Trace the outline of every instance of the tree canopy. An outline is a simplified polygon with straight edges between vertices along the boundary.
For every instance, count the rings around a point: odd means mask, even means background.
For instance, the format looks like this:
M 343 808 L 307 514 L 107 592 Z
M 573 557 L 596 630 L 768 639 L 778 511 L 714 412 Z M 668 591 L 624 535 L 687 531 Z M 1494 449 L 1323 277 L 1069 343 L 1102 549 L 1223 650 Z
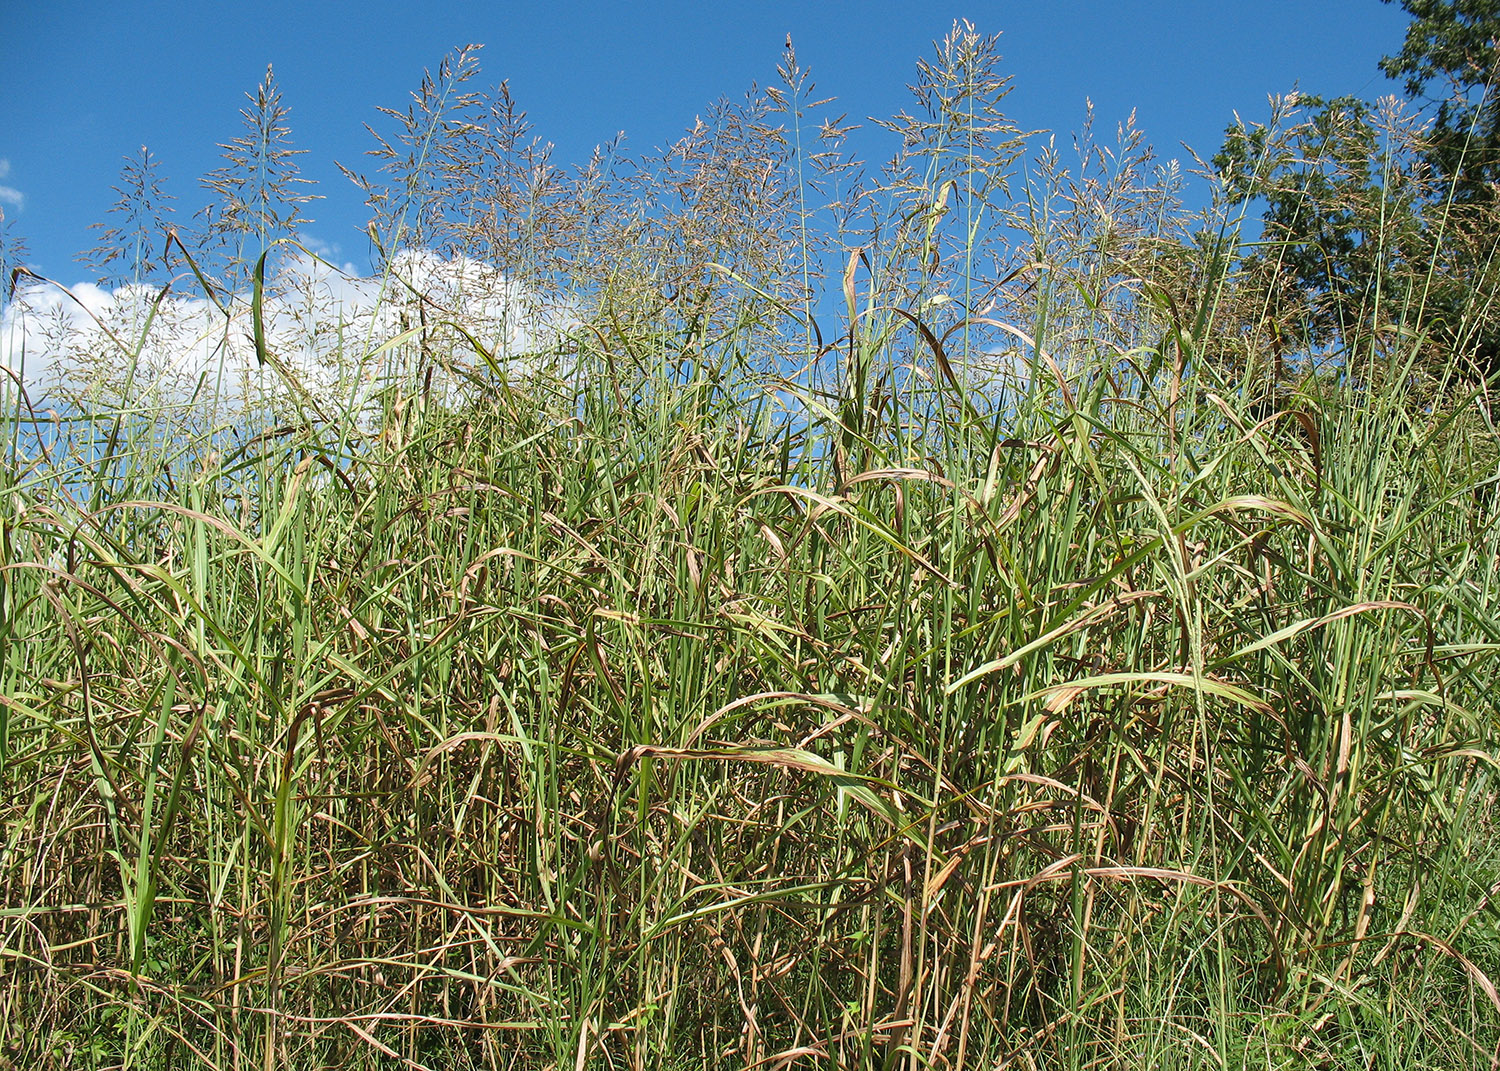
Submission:
M 1329 345 L 1379 343 L 1395 338 L 1417 339 L 1431 368 L 1462 360 L 1486 375 L 1500 371 L 1500 313 L 1497 309 L 1496 235 L 1500 235 L 1500 98 L 1496 92 L 1500 0 L 1401 0 L 1412 19 L 1402 51 L 1379 61 L 1380 70 L 1403 83 L 1407 103 L 1390 98 L 1373 105 L 1350 95 L 1331 99 L 1290 94 L 1267 125 L 1231 125 L 1215 162 L 1232 201 L 1262 204 L 1263 239 L 1240 265 L 1263 288 L 1273 337 L 1305 352 Z

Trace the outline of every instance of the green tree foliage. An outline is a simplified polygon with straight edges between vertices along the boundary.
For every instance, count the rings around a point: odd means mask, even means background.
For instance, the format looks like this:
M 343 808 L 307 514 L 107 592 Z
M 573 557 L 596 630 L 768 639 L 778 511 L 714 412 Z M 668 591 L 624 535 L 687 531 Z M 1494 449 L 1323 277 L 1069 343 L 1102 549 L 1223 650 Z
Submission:
M 1262 126 L 1230 128 L 1224 147 L 1214 159 L 1234 202 L 1260 197 L 1264 204 L 1262 243 L 1242 264 L 1258 291 L 1265 294 L 1265 313 L 1277 347 L 1311 348 L 1348 334 L 1367 318 L 1362 314 L 1378 272 L 1382 245 L 1377 222 L 1384 199 L 1383 177 L 1376 169 L 1377 139 L 1368 104 L 1355 98 L 1292 97 L 1289 102 L 1306 110 L 1302 122 L 1291 108 Z
M 1403 79 L 1407 97 L 1436 107 L 1436 116 L 1428 133 L 1424 157 L 1443 180 L 1444 208 L 1439 221 L 1445 232 L 1438 242 L 1433 287 L 1427 302 L 1430 318 L 1437 326 L 1437 334 L 1475 352 L 1487 371 L 1500 370 L 1500 310 L 1495 307 L 1500 286 L 1495 263 L 1496 235 L 1500 230 L 1500 85 L 1500 0 L 1401 0 L 1403 9 L 1413 17 L 1401 53 L 1381 59 L 1381 69 L 1392 79 Z
M 1500 0 L 1401 0 L 1414 19 L 1401 54 L 1381 60 L 1380 68 L 1393 78 L 1402 77 L 1415 109 L 1388 98 L 1375 105 L 1351 96 L 1328 99 L 1291 94 L 1265 126 L 1232 125 L 1213 163 L 1223 176 L 1231 202 L 1262 204 L 1263 241 L 1240 266 L 1264 296 L 1264 313 L 1278 352 L 1392 339 L 1397 333 L 1423 338 L 1434 370 L 1469 359 L 1485 374 L 1500 370 L 1500 318 L 1496 309 L 1495 235 L 1500 232 L 1496 147 L 1495 39 L 1500 33 Z M 1426 93 L 1440 76 L 1452 87 L 1431 118 Z
M 1500 97 L 1496 93 L 1495 79 L 1500 72 L 1500 0 L 1402 0 L 1401 7 L 1413 17 L 1401 53 L 1381 59 L 1380 68 L 1389 78 L 1403 80 L 1407 97 L 1437 104 L 1436 118 L 1430 134 L 1429 160 L 1452 182 L 1456 200 L 1465 202 L 1494 200 L 1496 180 L 1500 178 Z M 1446 83 L 1448 95 L 1434 97 L 1432 91 Z

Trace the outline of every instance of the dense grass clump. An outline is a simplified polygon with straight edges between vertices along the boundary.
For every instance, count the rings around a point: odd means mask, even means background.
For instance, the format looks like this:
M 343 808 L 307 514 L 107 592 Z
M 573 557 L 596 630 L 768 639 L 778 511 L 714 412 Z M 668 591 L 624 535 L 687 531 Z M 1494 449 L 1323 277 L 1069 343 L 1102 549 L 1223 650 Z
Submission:
M 668 153 L 617 173 L 600 161 L 569 178 L 530 161 L 531 189 L 486 231 L 470 208 L 508 186 L 480 147 L 525 137 L 508 98 L 465 97 L 466 53 L 426 83 L 401 128 L 425 146 L 372 202 L 390 250 L 420 220 L 424 247 L 488 260 L 543 307 L 554 334 L 484 333 L 389 270 L 394 335 L 341 335 L 336 389 L 319 395 L 262 321 L 273 283 L 260 250 L 248 303 L 191 267 L 270 387 L 230 422 L 200 396 L 84 391 L 49 416 L 12 387 L 0 523 L 0 1043 L 17 1067 L 939 1067 L 1488 1067 L 1500 1039 L 1493 764 L 1500 544 L 1487 399 L 1453 359 L 1439 376 L 1390 308 L 1360 345 L 1276 377 L 1232 255 L 1233 221 L 1193 219 L 1176 201 L 1181 178 L 1130 131 L 1067 168 L 1051 150 L 1023 167 L 1021 134 L 1000 115 L 994 42 L 961 26 L 919 70 L 917 110 L 891 122 L 903 149 L 877 181 L 843 155 L 843 130 L 804 126 L 810 84 L 789 52 L 780 90 L 720 110 Z M 135 376 L 152 331 L 114 337 Z

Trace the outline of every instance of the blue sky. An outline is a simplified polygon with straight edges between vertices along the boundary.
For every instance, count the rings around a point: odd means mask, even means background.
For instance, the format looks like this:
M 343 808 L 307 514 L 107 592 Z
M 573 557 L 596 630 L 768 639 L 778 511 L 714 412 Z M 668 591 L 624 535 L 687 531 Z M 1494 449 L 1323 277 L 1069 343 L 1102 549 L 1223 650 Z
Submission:
M 421 75 L 458 44 L 481 42 L 484 86 L 505 79 L 560 163 L 582 162 L 594 146 L 624 130 L 629 147 L 641 152 L 671 142 L 711 101 L 772 80 L 788 32 L 834 115 L 885 116 L 907 105 L 916 60 L 961 17 L 985 33 L 1002 31 L 1001 48 L 1015 83 L 1007 111 L 1022 126 L 1067 135 L 1080 125 L 1091 97 L 1099 122 L 1111 128 L 1132 111 L 1162 156 L 1182 156 L 1181 141 L 1210 156 L 1236 109 L 1249 120 L 1266 116 L 1266 94 L 1290 91 L 1375 96 L 1397 91 L 1375 68 L 1380 56 L 1399 51 L 1408 19 L 1398 5 L 1369 0 L 1044 0 L 759 3 L 393 2 L 97 2 L 0 3 L 0 208 L 29 247 L 34 268 L 63 283 L 88 277 L 76 254 L 94 244 L 88 226 L 106 215 L 123 156 L 150 146 L 183 218 L 208 199 L 197 180 L 218 164 L 217 144 L 238 135 L 244 96 L 274 63 L 305 175 L 319 181 L 307 234 L 359 267 L 368 263 L 361 198 L 335 168 L 335 160 L 363 170 L 367 121 L 383 129 L 376 105 L 404 108 Z M 872 139 L 871 159 L 886 152 Z

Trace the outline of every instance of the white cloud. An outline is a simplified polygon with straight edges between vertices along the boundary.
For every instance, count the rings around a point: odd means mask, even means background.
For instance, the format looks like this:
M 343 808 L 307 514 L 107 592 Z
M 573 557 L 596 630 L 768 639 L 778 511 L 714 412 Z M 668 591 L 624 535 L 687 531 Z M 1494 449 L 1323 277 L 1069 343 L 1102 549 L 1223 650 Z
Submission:
M 19 212 L 23 207 L 25 198 L 21 191 L 13 187 L 5 185 L 0 185 L 0 203 L 12 206 Z M 8 179 L 11 167 L 8 159 L 0 158 L 0 180 Z
M 459 324 L 506 367 L 524 369 L 535 354 L 552 348 L 574 318 L 565 308 L 547 308 L 493 266 L 460 256 L 449 260 L 423 250 L 398 253 L 385 276 L 361 277 L 299 252 L 282 264 L 263 311 L 267 347 L 288 375 L 257 361 L 249 301 L 241 294 L 226 302 L 229 317 L 195 289 L 190 275 L 159 302 L 153 289 L 128 285 L 111 291 L 86 282 L 64 289 L 52 284 L 32 284 L 0 314 L 0 364 L 22 380 L 35 406 L 55 395 L 77 398 L 97 382 L 122 382 L 124 369 L 135 364 L 130 401 L 195 407 L 215 422 L 267 406 L 282 407 L 290 400 L 289 375 L 329 415 L 363 407 L 388 378 L 425 359 L 420 331 L 429 334 L 427 350 L 447 354 L 455 365 L 479 366 L 483 361 L 449 324 Z M 459 390 L 464 377 L 440 371 L 434 378 L 438 390 Z

